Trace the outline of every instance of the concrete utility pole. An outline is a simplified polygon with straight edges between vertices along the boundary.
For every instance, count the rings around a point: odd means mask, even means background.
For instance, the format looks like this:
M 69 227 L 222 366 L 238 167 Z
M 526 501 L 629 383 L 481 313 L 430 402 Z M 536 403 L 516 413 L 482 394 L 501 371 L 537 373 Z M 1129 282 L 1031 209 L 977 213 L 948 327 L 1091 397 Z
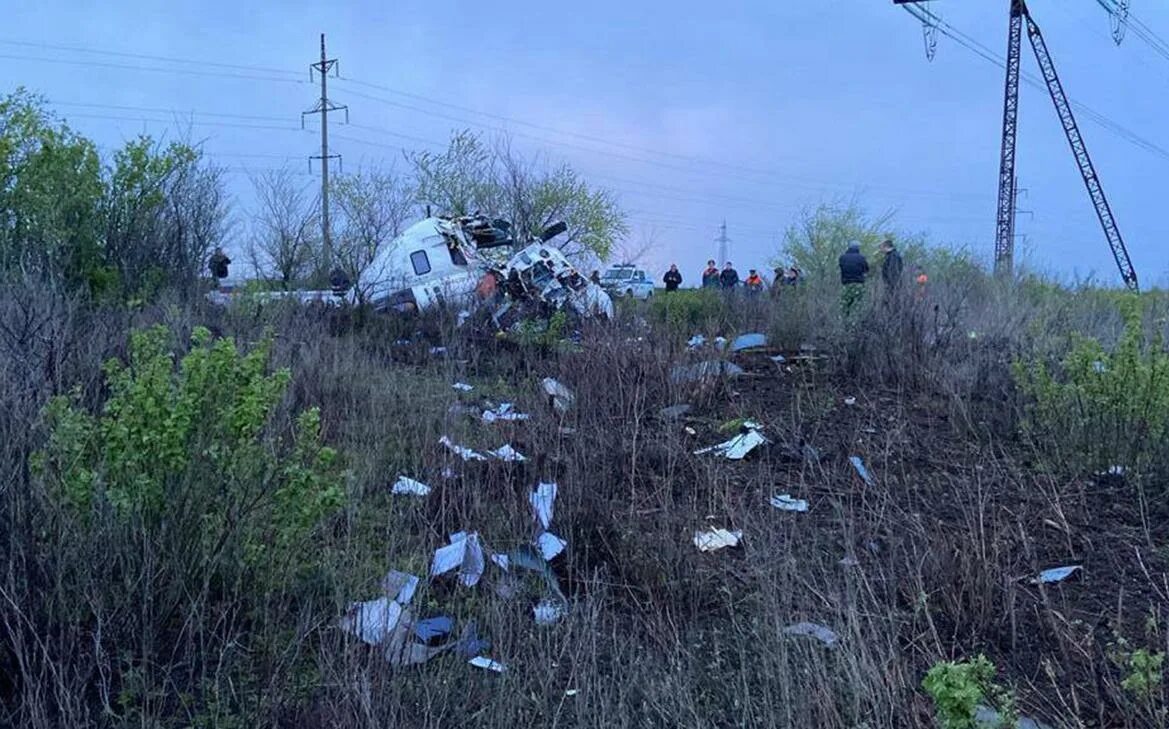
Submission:
M 346 115 L 346 123 L 348 123 L 348 105 L 337 105 L 329 100 L 327 92 L 327 79 L 330 69 L 336 74 L 339 68 L 337 59 L 328 59 L 326 55 L 325 34 L 321 33 L 320 38 L 320 61 L 310 65 L 310 80 L 314 80 L 313 71 L 318 72 L 320 79 L 320 98 L 314 108 L 302 113 L 302 129 L 305 115 L 319 113 L 321 117 L 321 148 L 320 155 L 309 156 L 310 168 L 312 160 L 319 159 L 321 164 L 321 215 L 323 256 L 325 271 L 328 272 L 332 264 L 332 243 L 329 216 L 329 160 L 333 158 L 340 159 L 340 155 L 330 155 L 328 144 L 328 112 L 333 111 L 344 110 Z
M 728 245 L 731 241 L 727 236 L 727 227 L 725 218 L 720 227 L 720 235 L 714 240 L 719 244 L 717 265 L 722 265 L 726 263 L 729 257 Z

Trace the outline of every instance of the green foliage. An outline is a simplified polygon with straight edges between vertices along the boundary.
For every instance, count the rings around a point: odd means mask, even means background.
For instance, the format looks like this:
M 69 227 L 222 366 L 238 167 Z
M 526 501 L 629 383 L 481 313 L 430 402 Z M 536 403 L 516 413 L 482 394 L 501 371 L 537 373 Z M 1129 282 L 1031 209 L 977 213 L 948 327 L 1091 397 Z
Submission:
M 342 491 L 336 467 L 336 452 L 320 444 L 319 414 L 313 409 L 300 414 L 290 443 L 286 446 L 271 432 L 273 418 L 289 381 L 289 371 L 266 372 L 271 340 L 265 340 L 243 354 L 230 339 L 214 340 L 206 329 L 195 329 L 191 348 L 175 366 L 168 330 L 161 326 L 134 333 L 127 364 L 111 359 L 105 367 L 109 396 L 100 413 L 93 415 L 58 397 L 46 410 L 51 434 L 47 448 L 38 456 L 39 469 L 63 504 L 85 522 L 108 505 L 117 517 L 155 529 L 176 503 L 197 503 L 200 514 L 247 512 L 242 525 L 243 549 L 256 563 L 271 548 L 285 553 L 303 543 L 320 521 L 341 506 Z
M 648 311 L 651 321 L 665 326 L 671 335 L 688 337 L 699 331 L 707 331 L 718 326 L 728 314 L 727 299 L 716 289 L 688 289 L 654 297 L 649 301 Z
M 568 320 L 564 310 L 557 310 L 545 321 L 537 317 L 522 320 L 511 330 L 512 337 L 520 346 L 549 350 L 554 349 L 561 345 L 566 335 Z
M 1169 439 L 1169 356 L 1158 337 L 1147 343 L 1143 331 L 1138 297 L 1129 296 L 1120 303 L 1125 325 L 1121 339 L 1111 351 L 1092 338 L 1073 334 L 1073 346 L 1058 367 L 1050 367 L 1042 361 L 1017 360 L 1014 364 L 1015 380 L 1027 401 L 1024 429 L 1074 468 L 1102 469 L 1118 463 L 1132 469 L 1148 462 Z
M 999 711 L 1001 727 L 1014 727 L 1016 719 L 1013 693 L 993 683 L 996 672 L 994 664 L 982 654 L 971 660 L 958 662 L 942 661 L 931 667 L 921 684 L 933 701 L 939 726 L 943 729 L 976 729 L 976 707 L 987 702 Z
M 1162 652 L 1150 652 L 1142 648 L 1133 652 L 1128 656 L 1127 663 L 1128 674 L 1121 682 L 1122 688 L 1141 701 L 1147 701 L 1161 689 L 1163 678 L 1162 670 L 1165 656 Z

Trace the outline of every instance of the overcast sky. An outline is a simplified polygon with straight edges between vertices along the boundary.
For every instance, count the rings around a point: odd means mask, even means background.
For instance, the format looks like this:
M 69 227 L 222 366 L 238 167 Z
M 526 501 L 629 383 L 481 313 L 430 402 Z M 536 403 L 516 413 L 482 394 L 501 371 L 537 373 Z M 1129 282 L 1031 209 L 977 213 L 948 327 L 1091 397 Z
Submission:
M 402 170 L 401 147 L 439 149 L 454 128 L 510 132 L 517 147 L 573 164 L 596 184 L 613 188 L 630 214 L 633 245 L 651 235 L 658 243 L 646 261 L 657 270 L 676 260 L 690 280 L 716 249 L 713 239 L 725 217 L 737 268 L 764 267 L 777 251 L 782 231 L 806 205 L 854 199 L 876 214 L 895 209 L 895 228 L 926 233 L 935 244 L 966 246 L 989 262 L 993 247 L 1004 72 L 943 35 L 932 63 L 925 58 L 920 24 L 888 0 L 773 0 L 732 3 L 594 0 L 580 3 L 420 0 L 276 3 L 10 0 L 0 36 L 2 90 L 23 85 L 46 96 L 71 124 L 107 150 L 144 131 L 174 136 L 177 111 L 216 161 L 230 167 L 239 216 L 248 212 L 247 171 L 290 165 L 312 183 L 305 158 L 319 141 L 315 121 L 300 131 L 300 112 L 313 106 L 318 88 L 308 83 L 307 65 L 319 57 L 319 32 L 326 32 L 330 56 L 340 58 L 341 79 L 330 85 L 331 98 L 350 107 L 350 127 L 331 127 L 335 151 L 344 155 L 344 169 L 395 163 Z M 1096 0 L 1030 0 L 1070 97 L 1163 151 L 1150 151 L 1082 115 L 1079 122 L 1138 271 L 1145 282 L 1169 280 L 1163 181 L 1169 173 L 1169 61 L 1131 31 L 1119 48 L 1110 37 L 1108 16 Z M 1018 226 L 1026 259 L 1050 273 L 1118 282 L 1114 264 L 1046 91 L 1023 85 L 1019 142 L 1020 209 Z M 952 26 L 1001 55 L 1005 51 L 1007 0 L 937 0 L 930 5 Z M 1132 0 L 1133 14 L 1155 33 L 1169 40 L 1169 4 Z M 205 66 L 94 51 L 205 61 Z M 1038 73 L 1025 39 L 1023 70 Z

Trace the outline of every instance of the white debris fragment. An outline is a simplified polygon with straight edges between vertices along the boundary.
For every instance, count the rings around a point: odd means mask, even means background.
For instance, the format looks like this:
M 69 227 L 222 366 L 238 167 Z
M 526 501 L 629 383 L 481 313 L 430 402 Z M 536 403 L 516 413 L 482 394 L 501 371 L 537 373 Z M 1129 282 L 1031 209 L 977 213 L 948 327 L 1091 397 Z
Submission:
M 715 348 L 720 351 L 724 350 L 726 348 L 728 341 L 725 337 L 717 336 L 713 341 Z
M 757 447 L 771 442 L 760 432 L 758 424 L 748 420 L 742 427 L 744 432 L 725 442 L 694 451 L 694 455 L 703 455 L 709 453 L 714 453 L 719 456 L 732 460 L 740 460 Z
M 392 493 L 398 495 L 413 495 L 423 497 L 429 495 L 431 488 L 427 485 L 418 481 L 401 475 L 398 480 L 392 487 Z
M 458 478 L 459 474 L 449 467 L 444 467 L 440 474 L 444 480 L 450 480 Z
M 346 631 L 355 635 L 368 645 L 381 645 L 399 624 L 403 611 L 403 606 L 397 602 L 385 597 L 370 601 L 353 603 L 346 614 L 339 622 L 339 627 Z
M 862 459 L 858 456 L 850 456 L 849 461 L 857 473 L 866 485 L 871 487 L 875 485 L 875 484 L 869 472 L 865 466 Z
M 503 664 L 482 656 L 478 656 L 469 660 L 468 663 L 475 667 L 499 673 L 506 672 L 506 666 Z
M 490 557 L 492 562 L 505 571 L 508 571 L 510 567 L 510 559 L 507 554 L 493 553 Z
M 731 352 L 738 352 L 750 349 L 765 347 L 767 343 L 767 339 L 765 335 L 761 333 L 747 333 L 739 336 L 731 343 Z
M 445 354 L 447 352 L 447 348 L 444 346 L 434 346 L 429 349 L 430 354 L 437 355 Z
M 705 532 L 695 532 L 693 540 L 696 547 L 703 552 L 709 552 L 724 548 L 737 546 L 742 537 L 742 531 L 730 531 L 720 528 L 716 528 Z
M 571 427 L 566 426 L 562 426 L 557 429 L 560 436 L 571 436 L 577 433 L 576 429 Z
M 535 518 L 544 529 L 548 529 L 553 518 L 555 500 L 557 495 L 558 487 L 555 482 L 547 483 L 542 482 L 530 493 L 529 500 Z
M 786 358 L 782 355 L 775 355 L 768 358 L 777 364 L 781 364 L 786 362 Z
M 486 461 L 487 457 L 469 448 L 454 443 L 445 435 L 440 438 L 439 443 L 455 454 L 462 458 L 465 461 Z
M 710 360 L 691 364 L 681 365 L 672 368 L 670 376 L 671 382 L 675 384 L 682 384 L 700 382 L 721 376 L 733 377 L 744 374 L 744 369 L 730 362 L 717 360 Z
M 787 494 L 781 494 L 772 497 L 770 501 L 771 505 L 778 509 L 787 511 L 804 512 L 808 511 L 808 501 L 801 499 L 796 499 Z
M 805 622 L 801 622 L 784 628 L 782 632 L 787 635 L 800 636 L 808 636 L 813 637 L 819 640 L 829 647 L 834 647 L 840 637 L 833 631 L 825 626 L 813 623 Z
M 845 397 L 843 401 L 846 406 L 855 406 L 857 401 L 857 397 L 848 396 L 850 397 Z
M 575 697 L 578 693 L 578 689 L 567 689 L 564 693 L 565 697 Z
M 1108 369 L 1104 362 L 1097 360 L 1092 363 L 1093 371 L 1097 373 L 1102 374 L 1108 371 Z
M 847 555 L 838 561 L 838 564 L 844 567 L 852 567 L 859 566 L 860 562 L 857 558 L 851 555 Z
M 689 349 L 697 349 L 706 344 L 706 337 L 700 334 L 696 334 L 688 340 L 687 345 Z
M 559 601 L 546 598 L 540 601 L 533 609 L 535 621 L 538 625 L 549 625 L 558 622 L 565 614 L 565 606 Z
M 567 542 L 559 537 L 549 532 L 543 532 L 537 538 L 536 545 L 545 561 L 550 561 L 563 552 L 567 545 Z
M 498 421 L 521 421 L 528 420 L 531 416 L 515 411 L 513 403 L 501 403 L 498 407 L 493 410 L 484 410 L 481 416 L 482 420 L 487 423 L 492 423 Z
M 557 412 L 562 414 L 566 413 L 573 403 L 575 398 L 572 392 L 565 386 L 553 378 L 549 377 L 543 379 L 542 384 L 543 391 L 551 399 L 553 407 Z
M 488 452 L 488 454 L 504 462 L 523 462 L 527 460 L 519 451 L 515 449 L 509 444 L 505 444 L 496 449 Z
M 431 578 L 444 574 L 458 568 L 460 583 L 469 587 L 476 585 L 482 575 L 485 566 L 483 550 L 477 533 L 458 532 L 450 535 L 450 544 L 435 551 L 429 574 Z
M 1048 569 L 1041 572 L 1038 577 L 1032 579 L 1030 584 L 1045 584 L 1061 582 L 1069 577 L 1076 572 L 1082 569 L 1082 565 L 1072 565 L 1070 566 L 1064 566 Z
M 472 385 L 465 383 L 461 382 L 457 382 L 452 385 L 452 388 L 461 391 L 466 392 L 470 392 L 474 389 Z
M 341 629 L 353 634 L 369 645 L 380 645 L 388 641 L 408 615 L 406 608 L 413 596 L 419 581 L 416 576 L 392 569 L 383 580 L 382 587 L 385 592 L 385 596 L 369 601 L 353 603 L 339 622 Z

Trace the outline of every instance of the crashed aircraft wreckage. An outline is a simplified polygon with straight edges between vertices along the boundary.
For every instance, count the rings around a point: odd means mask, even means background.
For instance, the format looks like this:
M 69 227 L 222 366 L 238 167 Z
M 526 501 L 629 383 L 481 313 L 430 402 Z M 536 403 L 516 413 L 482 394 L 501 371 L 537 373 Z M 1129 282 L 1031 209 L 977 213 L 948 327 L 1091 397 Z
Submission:
M 287 299 L 336 305 L 364 300 L 381 312 L 415 313 L 441 307 L 485 311 L 497 327 L 505 329 L 521 319 L 565 309 L 583 318 L 612 317 L 614 304 L 604 289 L 584 276 L 550 240 L 567 231 L 565 223 L 556 223 L 530 239 L 516 239 L 507 221 L 476 216 L 459 217 L 429 217 L 413 224 L 380 251 L 354 282 L 338 270 L 332 279 L 333 290 L 280 292 L 258 295 L 263 299 Z M 216 291 L 207 296 L 213 303 L 227 303 L 234 295 Z M 505 259 L 508 247 L 515 253 Z

